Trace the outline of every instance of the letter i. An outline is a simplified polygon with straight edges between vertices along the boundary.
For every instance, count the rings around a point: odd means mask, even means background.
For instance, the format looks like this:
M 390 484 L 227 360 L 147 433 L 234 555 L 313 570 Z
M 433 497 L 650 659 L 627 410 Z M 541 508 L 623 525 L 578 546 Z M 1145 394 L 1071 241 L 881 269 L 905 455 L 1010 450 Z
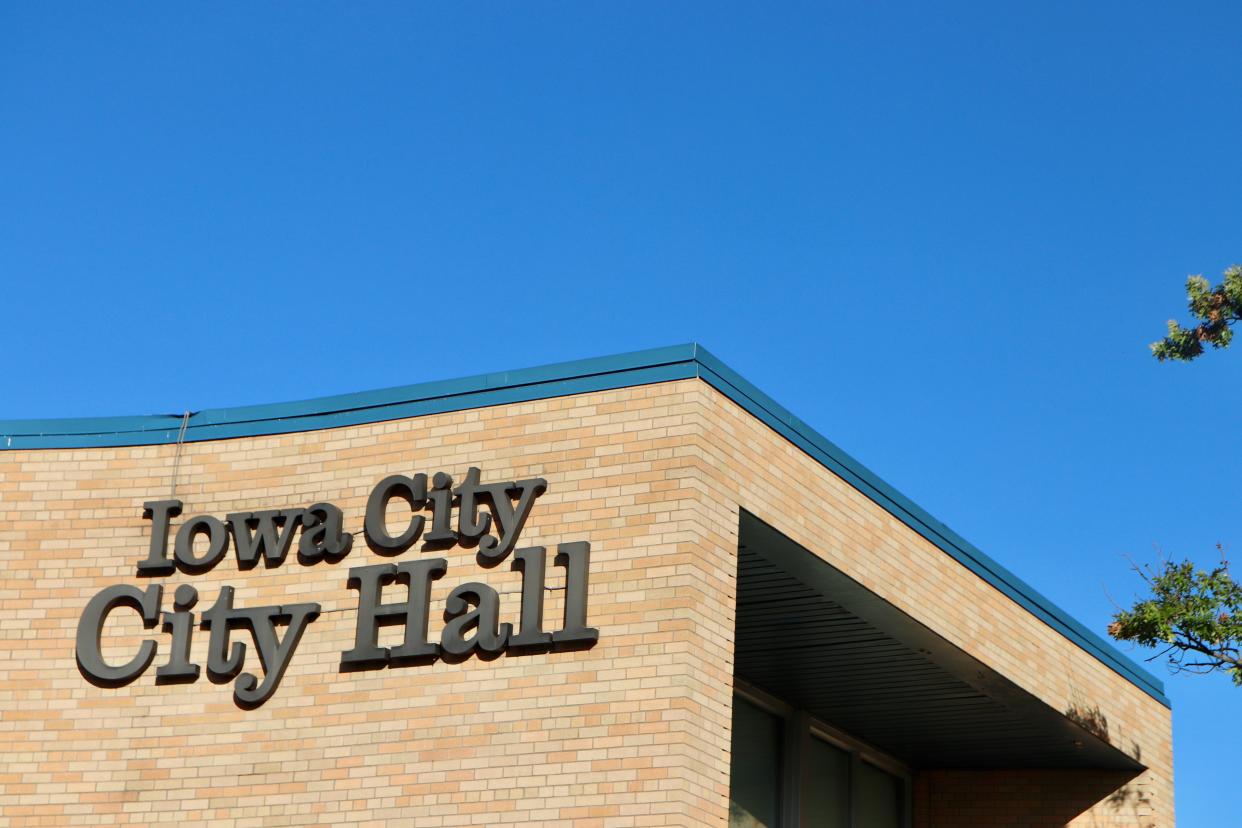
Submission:
M 456 541 L 459 535 L 450 528 L 452 495 L 452 477 L 445 472 L 437 472 L 434 476 L 428 497 L 432 502 L 433 507 L 432 530 L 424 537 L 427 544 L 436 544 Z
M 176 589 L 174 600 L 175 612 L 163 614 L 163 630 L 172 634 L 169 661 L 156 669 L 156 683 L 169 682 L 193 682 L 199 677 L 200 666 L 189 662 L 190 642 L 194 619 L 194 614 L 188 611 L 198 600 L 198 594 L 192 586 L 182 584 Z

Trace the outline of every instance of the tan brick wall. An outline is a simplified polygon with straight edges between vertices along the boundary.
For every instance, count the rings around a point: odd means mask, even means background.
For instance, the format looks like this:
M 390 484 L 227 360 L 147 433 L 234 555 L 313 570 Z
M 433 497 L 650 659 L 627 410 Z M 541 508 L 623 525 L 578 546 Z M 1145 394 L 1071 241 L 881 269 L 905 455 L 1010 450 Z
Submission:
M 134 566 L 145 556 L 148 532 L 141 503 L 169 495 L 175 447 L 0 451 L 0 826 L 178 822 L 185 825 L 361 824 L 476 825 L 722 825 L 726 815 L 738 505 L 748 509 L 1054 706 L 1097 705 L 1122 749 L 1136 748 L 1154 769 L 1139 781 L 1161 825 L 1172 824 L 1168 712 L 1029 615 L 699 380 L 683 381 L 317 432 L 185 445 L 176 490 L 188 516 L 332 502 L 342 508 L 356 546 L 340 564 L 238 570 L 232 554 L 208 574 L 140 580 Z M 522 535 L 520 547 L 588 539 L 592 546 L 589 622 L 602 632 L 591 650 L 341 673 L 339 655 L 353 644 L 356 593 L 345 588 L 348 567 L 424 556 L 417 546 L 394 559 L 367 550 L 361 531 L 366 496 L 387 474 L 448 471 L 459 481 L 471 464 L 481 467 L 485 482 L 541 476 L 549 483 Z M 165 583 L 164 609 L 178 583 L 192 583 L 201 594 L 196 613 L 209 607 L 224 583 L 236 587 L 239 606 L 318 601 L 324 612 L 308 629 L 275 696 L 254 711 L 234 706 L 231 684 L 154 685 L 154 670 L 167 654 L 167 636 L 149 672 L 125 687 L 105 690 L 85 682 L 74 664 L 74 630 L 85 603 L 106 585 Z M 517 621 L 519 577 L 506 563 L 484 571 L 471 550 L 447 549 L 448 573 L 433 586 L 432 640 L 448 590 L 467 581 L 483 581 L 501 591 L 503 620 Z M 116 661 L 128 657 L 141 630 L 132 613 L 118 611 L 107 629 Z M 813 508 L 789 515 L 777 506 L 775 492 L 809 486 Z M 552 591 L 546 608 L 547 628 L 559 627 L 560 592 Z M 203 664 L 207 633 L 196 629 L 191 657 Z M 560 585 L 564 570 L 548 566 L 551 586 Z M 396 628 L 388 628 L 380 643 L 395 643 Z
M 308 629 L 275 696 L 255 711 L 233 705 L 231 684 L 154 685 L 154 669 L 167 652 L 167 638 L 149 671 L 127 687 L 106 690 L 87 683 L 75 668 L 73 639 L 78 617 L 89 598 L 108 584 L 144 582 L 134 574 L 148 541 L 141 503 L 170 494 L 174 447 L 0 452 L 0 757 L 0 825 L 61 825 L 110 822 L 244 825 L 415 822 L 419 825 L 696 825 L 722 822 L 727 791 L 728 637 L 714 585 L 701 573 L 696 503 L 702 495 L 690 465 L 694 382 L 645 387 L 320 432 L 185 445 L 177 491 L 188 515 L 333 502 L 343 509 L 356 546 L 342 563 L 239 571 L 231 554 L 207 575 L 164 577 L 166 610 L 175 584 L 192 583 L 201 595 L 196 611 L 209 608 L 222 584 L 234 584 L 239 606 L 318 600 L 324 612 Z M 368 551 L 360 533 L 365 500 L 375 483 L 387 474 L 446 471 L 460 480 L 469 465 L 481 466 L 486 482 L 542 475 L 549 483 L 522 535 L 522 546 L 588 539 L 592 545 L 589 621 L 603 632 L 593 650 L 340 673 L 339 654 L 352 646 L 357 593 L 346 589 L 348 567 L 417 557 L 418 547 L 392 559 Z M 448 549 L 448 573 L 433 588 L 432 634 L 436 636 L 444 598 L 453 586 L 477 579 L 500 589 L 505 620 L 517 621 L 519 577 L 507 564 L 483 571 L 471 550 Z M 118 662 L 132 652 L 140 625 L 127 610 L 115 614 L 108 628 Z M 709 625 L 713 650 L 690 646 L 690 632 Z M 551 593 L 546 610 L 548 629 L 559 628 L 559 593 Z M 207 634 L 196 630 L 191 654 L 203 664 Z M 551 584 L 563 583 L 563 570 L 548 565 Z
M 1143 799 L 1140 789 L 1126 784 L 1131 774 L 1125 772 L 1054 770 L 950 771 L 942 770 L 916 773 L 914 793 L 914 822 L 922 828 L 1062 828 L 1068 824 L 1088 826 L 1153 825 L 1151 804 Z
M 736 545 L 736 504 L 746 509 L 899 608 L 1060 711 L 1087 711 L 1106 722 L 1111 743 L 1151 768 L 1115 797 L 1101 802 L 1072 824 L 1076 826 L 1173 826 L 1172 757 L 1170 711 L 1042 622 L 910 529 L 710 386 L 702 384 L 699 389 L 702 405 L 694 409 L 702 419 L 702 453 L 698 458 L 707 488 L 703 518 L 716 530 L 707 532 L 712 554 L 723 556 Z M 789 509 L 785 494 L 795 486 L 807 508 Z M 1120 800 L 1146 803 L 1138 810 L 1117 807 Z

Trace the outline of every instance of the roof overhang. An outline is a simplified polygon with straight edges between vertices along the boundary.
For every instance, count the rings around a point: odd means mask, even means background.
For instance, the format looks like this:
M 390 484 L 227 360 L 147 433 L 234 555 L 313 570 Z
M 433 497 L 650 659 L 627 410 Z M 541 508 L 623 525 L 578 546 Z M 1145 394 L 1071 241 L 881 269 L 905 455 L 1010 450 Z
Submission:
M 735 674 L 748 683 L 790 703 L 913 766 L 928 768 L 1088 768 L 1138 773 L 1144 766 L 1109 741 L 1106 721 L 1088 701 L 1080 709 L 1056 710 L 749 513 L 742 511 L 740 520 L 735 655 Z

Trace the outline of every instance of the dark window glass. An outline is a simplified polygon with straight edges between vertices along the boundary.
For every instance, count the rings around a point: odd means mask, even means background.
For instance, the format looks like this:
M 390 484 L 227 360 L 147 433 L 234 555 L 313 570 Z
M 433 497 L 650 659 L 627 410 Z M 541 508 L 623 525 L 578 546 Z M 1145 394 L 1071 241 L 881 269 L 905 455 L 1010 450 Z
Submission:
M 805 825 L 811 828 L 849 828 L 850 753 L 817 738 L 811 738 L 806 758 L 806 772 L 803 778 L 804 788 L 802 802 L 806 818 Z
M 858 816 L 858 824 L 867 828 L 902 828 L 903 814 L 904 785 L 901 779 L 864 762 L 860 764 L 858 783 L 856 787 Z
M 779 816 L 782 730 L 784 722 L 781 718 L 767 712 L 739 697 L 735 697 L 733 708 L 730 791 L 730 828 L 777 828 Z

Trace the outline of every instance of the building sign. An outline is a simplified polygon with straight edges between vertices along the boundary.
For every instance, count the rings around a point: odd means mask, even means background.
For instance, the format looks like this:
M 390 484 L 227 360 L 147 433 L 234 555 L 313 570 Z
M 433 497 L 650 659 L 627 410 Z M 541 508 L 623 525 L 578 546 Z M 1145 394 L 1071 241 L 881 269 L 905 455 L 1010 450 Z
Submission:
M 448 594 L 439 641 L 428 640 L 431 583 L 447 574 L 447 559 L 438 556 L 349 568 L 347 586 L 358 593 L 354 646 L 341 655 L 341 670 L 362 670 L 441 659 L 461 660 L 475 653 L 534 652 L 592 646 L 599 632 L 586 624 L 590 546 L 584 541 L 559 544 L 552 565 L 566 569 L 564 614 L 560 630 L 544 630 L 543 605 L 548 559 L 545 547 L 515 548 L 522 529 L 546 483 L 543 478 L 484 484 L 478 468 L 471 468 L 457 487 L 448 473 L 389 476 L 378 483 L 368 497 L 363 531 L 368 547 L 381 556 L 399 556 L 422 538 L 424 550 L 433 551 L 459 546 L 476 548 L 479 565 L 488 570 L 512 556 L 511 568 L 522 573 L 521 606 L 517 629 L 500 621 L 499 593 L 484 582 L 463 583 Z M 151 530 L 147 556 L 137 564 L 137 576 L 196 575 L 212 570 L 224 560 L 231 544 L 238 569 L 280 566 L 294 550 L 301 566 L 334 565 L 350 554 L 355 536 L 345 531 L 342 510 L 324 501 L 303 508 L 231 513 L 224 518 L 199 514 L 180 524 L 169 547 L 172 519 L 181 515 L 182 501 L 169 499 L 144 503 Z M 197 625 L 208 635 L 206 673 L 213 683 L 233 681 L 235 702 L 248 709 L 264 703 L 276 689 L 309 625 L 319 616 L 320 604 L 313 602 L 253 607 L 236 606 L 233 586 L 224 585 Z M 155 670 L 156 683 L 196 682 L 202 667 L 189 659 L 199 593 L 190 583 L 176 587 L 170 610 L 164 608 L 163 585 L 107 587 L 89 601 L 80 618 L 76 639 L 77 662 L 83 675 L 95 685 L 115 687 L 130 683 L 146 671 L 157 656 L 157 641 L 144 639 L 128 662 L 116 666 L 104 660 L 100 644 L 103 629 L 112 611 L 125 607 L 138 613 L 146 630 L 160 624 L 171 637 L 167 658 Z M 392 648 L 378 645 L 380 626 L 403 625 L 403 643 Z M 248 658 L 242 632 L 248 632 L 263 669 L 262 679 L 244 670 Z M 398 511 L 409 518 L 398 535 L 389 532 L 387 516 Z

